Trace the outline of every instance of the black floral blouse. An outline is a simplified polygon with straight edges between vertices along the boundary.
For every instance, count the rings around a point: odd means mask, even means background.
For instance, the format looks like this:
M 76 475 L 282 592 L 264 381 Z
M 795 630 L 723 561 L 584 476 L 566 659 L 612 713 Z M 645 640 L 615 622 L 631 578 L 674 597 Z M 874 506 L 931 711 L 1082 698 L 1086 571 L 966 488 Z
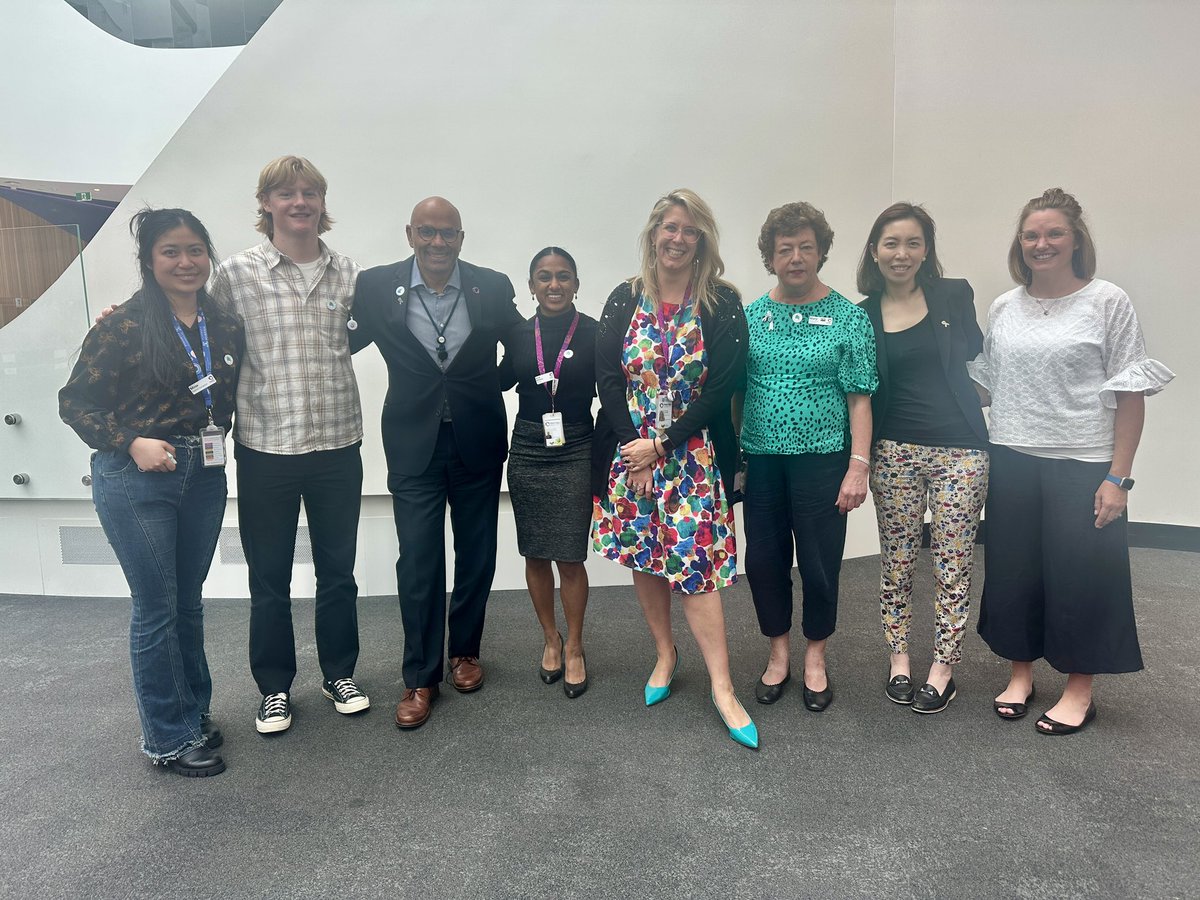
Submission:
M 126 450 L 137 436 L 164 439 L 174 436 L 199 434 L 208 419 L 203 392 L 194 396 L 187 387 L 196 381 L 195 369 L 181 343 L 175 339 L 178 361 L 177 390 L 169 391 L 157 385 L 148 386 L 141 372 L 143 300 L 138 294 L 89 331 L 69 380 L 59 393 L 59 416 L 94 450 Z M 238 373 L 244 346 L 242 327 L 231 318 L 210 314 L 206 319 L 215 383 L 211 389 L 214 422 L 229 431 L 235 406 Z M 183 329 L 198 356 L 203 359 L 198 326 Z

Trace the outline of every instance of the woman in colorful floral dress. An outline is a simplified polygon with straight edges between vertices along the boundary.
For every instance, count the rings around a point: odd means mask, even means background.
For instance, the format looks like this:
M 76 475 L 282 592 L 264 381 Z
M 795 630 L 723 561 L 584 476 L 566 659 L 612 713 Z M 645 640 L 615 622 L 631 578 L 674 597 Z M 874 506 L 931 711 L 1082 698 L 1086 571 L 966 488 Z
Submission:
M 743 381 L 747 330 L 738 293 L 724 280 L 716 227 L 710 208 L 695 193 L 681 188 L 658 200 L 640 236 L 641 272 L 612 291 L 600 320 L 596 347 L 597 387 L 602 406 L 593 443 L 594 551 L 634 570 L 634 584 L 657 648 L 657 662 L 643 690 L 647 707 L 667 699 L 679 659 L 671 627 L 671 592 L 677 593 L 708 670 L 714 702 L 733 740 L 752 748 L 759 746 L 756 727 L 734 694 L 719 590 L 737 579 L 732 482 L 737 469 L 738 447 L 731 420 L 731 397 Z

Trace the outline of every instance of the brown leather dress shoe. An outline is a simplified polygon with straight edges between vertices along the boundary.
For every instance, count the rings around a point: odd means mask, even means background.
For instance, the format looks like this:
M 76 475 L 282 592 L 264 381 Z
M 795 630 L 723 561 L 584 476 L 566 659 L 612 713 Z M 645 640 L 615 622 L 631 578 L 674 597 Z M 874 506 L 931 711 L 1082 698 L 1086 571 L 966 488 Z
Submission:
M 461 693 L 468 693 L 477 690 L 482 686 L 484 678 L 483 670 L 476 656 L 450 657 L 450 680 L 454 688 Z
M 439 694 L 439 688 L 436 684 L 430 687 L 405 690 L 396 709 L 395 720 L 397 727 L 404 729 L 418 728 L 429 718 L 432 704 Z

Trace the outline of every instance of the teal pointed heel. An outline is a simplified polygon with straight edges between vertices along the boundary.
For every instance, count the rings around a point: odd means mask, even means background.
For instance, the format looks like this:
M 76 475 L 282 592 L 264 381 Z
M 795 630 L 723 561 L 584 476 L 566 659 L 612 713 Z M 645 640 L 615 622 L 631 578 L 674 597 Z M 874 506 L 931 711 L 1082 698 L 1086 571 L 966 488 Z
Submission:
M 759 737 L 756 725 L 752 719 L 747 725 L 740 728 L 734 728 L 728 724 L 716 703 L 715 697 L 710 694 L 714 707 L 717 711 L 731 738 L 736 742 L 748 748 L 755 750 L 759 750 Z
M 670 694 L 670 686 L 678 670 L 679 664 L 679 656 L 677 647 L 674 647 L 675 663 L 670 676 L 666 685 L 662 686 L 651 686 L 648 681 L 644 687 L 645 706 L 649 707 L 661 702 L 668 698 Z

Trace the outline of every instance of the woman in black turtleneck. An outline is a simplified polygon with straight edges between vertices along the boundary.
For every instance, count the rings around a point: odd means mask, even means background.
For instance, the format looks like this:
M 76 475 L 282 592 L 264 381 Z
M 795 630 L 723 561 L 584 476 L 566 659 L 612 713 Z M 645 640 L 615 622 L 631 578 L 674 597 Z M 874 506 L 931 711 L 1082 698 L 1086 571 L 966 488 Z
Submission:
M 525 558 L 528 589 L 546 640 L 539 672 L 546 685 L 562 679 L 565 694 L 572 699 L 584 693 L 588 683 L 581 635 L 589 587 L 584 562 L 587 557 L 591 516 L 590 459 L 593 427 L 592 400 L 595 395 L 595 356 L 596 320 L 577 311 L 574 302 L 579 286 L 576 263 L 570 254 L 558 247 L 546 247 L 531 261 L 529 287 L 538 307 L 535 316 L 513 328 L 500 369 L 501 389 L 517 385 L 519 404 L 508 461 L 507 480 L 517 531 L 519 553 Z M 558 567 L 567 632 L 565 643 L 557 629 L 552 562 Z

